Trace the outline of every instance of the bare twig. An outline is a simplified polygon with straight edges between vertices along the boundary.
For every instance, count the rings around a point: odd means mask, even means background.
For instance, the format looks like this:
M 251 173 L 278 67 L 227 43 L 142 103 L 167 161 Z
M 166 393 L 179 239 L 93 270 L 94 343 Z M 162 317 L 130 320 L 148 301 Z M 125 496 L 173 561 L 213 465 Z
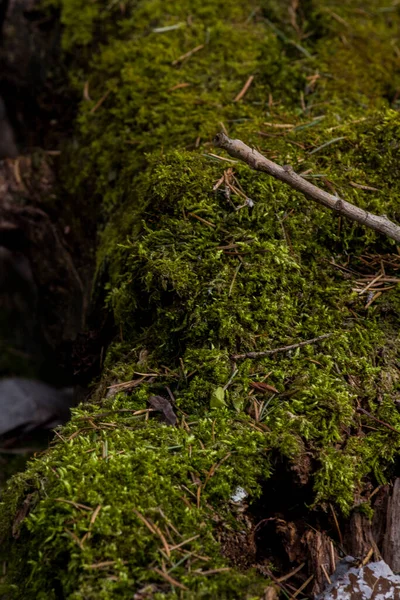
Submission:
M 372 214 L 350 203 L 319 188 L 295 173 L 290 165 L 281 166 L 268 159 L 256 150 L 246 145 L 240 140 L 234 140 L 222 133 L 218 133 L 214 139 L 214 144 L 218 147 L 225 149 L 230 155 L 243 161 L 256 170 L 265 172 L 302 193 L 306 196 L 348 218 L 400 242 L 400 226 L 388 219 L 385 215 L 381 216 Z
M 330 337 L 334 334 L 332 333 L 328 333 L 309 340 L 304 341 L 299 343 L 286 346 L 269 350 L 257 352 L 249 352 L 241 354 L 235 354 L 230 357 L 235 360 L 250 358 L 252 359 L 256 358 L 260 358 L 278 353 L 287 351 L 299 348 L 304 346 L 309 345 Z
M 394 432 L 400 435 L 400 431 L 384 421 L 381 420 L 376 417 L 366 410 L 358 406 L 357 411 L 358 412 L 364 414 L 376 422 L 384 426 Z

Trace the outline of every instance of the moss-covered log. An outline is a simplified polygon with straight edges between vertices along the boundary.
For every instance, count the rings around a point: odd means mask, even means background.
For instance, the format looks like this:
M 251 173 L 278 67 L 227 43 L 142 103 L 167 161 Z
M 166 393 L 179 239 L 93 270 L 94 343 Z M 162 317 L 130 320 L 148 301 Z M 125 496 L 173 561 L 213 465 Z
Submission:
M 11 480 L 0 504 L 1 560 L 7 563 L 2 587 L 7 598 L 94 600 L 117 598 L 260 598 L 268 584 L 253 529 L 260 517 L 276 517 L 280 510 L 267 513 L 282 478 L 299 497 L 282 499 L 285 520 L 301 513 L 339 544 L 338 518 L 342 524 L 354 509 L 370 516 L 374 500 L 371 491 L 395 475 L 400 447 L 400 416 L 397 409 L 399 292 L 388 279 L 397 279 L 400 260 L 394 243 L 309 203 L 299 194 L 215 152 L 211 138 L 221 129 L 255 147 L 280 164 L 289 164 L 323 187 L 370 211 L 400 221 L 399 193 L 400 81 L 396 38 L 400 23 L 400 8 L 392 3 L 383 10 L 378 0 L 347 0 L 334 5 L 327 0 L 307 1 L 294 13 L 293 2 L 226 0 L 159 0 L 82 3 L 75 0 L 59 0 L 64 52 L 70 71 L 70 85 L 83 94 L 72 140 L 62 151 L 63 188 L 81 201 L 82 219 L 96 215 L 99 236 L 94 301 L 104 296 L 119 331 L 106 353 L 103 374 L 94 389 L 92 402 L 79 407 L 52 447 Z M 233 363 L 230 355 L 290 345 L 328 332 L 332 337 L 289 353 Z M 147 411 L 150 394 L 174 396 L 180 426 L 171 428 Z M 232 498 L 239 488 L 245 489 L 248 514 Z M 248 560 L 239 560 L 245 537 L 254 542 Z M 380 273 L 382 283 L 361 293 L 374 278 Z M 300 575 L 305 581 L 314 569 L 310 561 Z M 251 75 L 249 89 L 236 100 Z M 359 412 L 360 406 L 379 421 Z

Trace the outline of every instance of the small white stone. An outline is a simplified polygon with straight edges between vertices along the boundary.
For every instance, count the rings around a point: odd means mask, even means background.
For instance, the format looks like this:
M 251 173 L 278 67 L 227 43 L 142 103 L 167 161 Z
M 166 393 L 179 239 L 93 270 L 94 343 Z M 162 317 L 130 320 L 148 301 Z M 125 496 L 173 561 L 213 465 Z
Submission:
M 231 501 L 238 503 L 244 500 L 248 495 L 248 493 L 242 487 L 238 486 L 235 491 L 234 493 L 231 497 Z

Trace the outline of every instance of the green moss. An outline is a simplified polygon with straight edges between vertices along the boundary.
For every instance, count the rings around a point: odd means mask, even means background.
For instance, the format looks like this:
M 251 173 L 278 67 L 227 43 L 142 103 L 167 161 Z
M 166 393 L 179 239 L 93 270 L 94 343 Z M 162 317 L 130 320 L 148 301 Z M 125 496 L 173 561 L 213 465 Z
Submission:
M 156 421 L 144 422 L 144 415 L 135 417 L 119 411 L 126 405 L 125 399 L 116 398 L 103 404 L 102 410 L 91 405 L 76 413 L 75 422 L 64 428 L 63 435 L 67 440 L 81 428 L 80 435 L 55 446 L 42 458 L 32 463 L 30 473 L 19 475 L 13 484 L 23 489 L 52 489 L 51 497 L 43 498 L 24 523 L 18 543 L 13 545 L 11 564 L 16 576 L 26 577 L 26 591 L 33 597 L 57 598 L 57 585 L 68 598 L 95 598 L 124 597 L 132 592 L 133 587 L 142 587 L 151 582 L 160 582 L 160 596 L 176 597 L 174 593 L 168 593 L 169 585 L 150 568 L 164 562 L 173 577 L 191 589 L 194 597 L 208 597 L 240 590 L 247 598 L 262 585 L 254 575 L 252 585 L 248 577 L 223 571 L 211 580 L 200 572 L 212 568 L 226 568 L 226 561 L 220 556 L 213 523 L 229 521 L 221 529 L 221 535 L 231 519 L 229 501 L 238 484 L 257 496 L 259 492 L 258 480 L 262 474 L 268 475 L 270 468 L 265 440 L 259 432 L 247 429 L 240 421 L 233 423 L 223 411 L 187 427 L 188 431 L 161 425 Z M 171 547 L 189 541 L 167 555 L 162 537 L 143 523 L 143 516 L 162 531 Z M 144 407 L 143 402 L 132 397 L 130 401 L 132 409 Z M 25 541 L 29 547 L 24 555 L 19 554 L 18 546 Z M 49 576 L 48 583 L 44 589 L 41 575 L 45 569 Z M 96 520 L 92 508 L 98 507 Z M 191 572 L 187 569 L 190 558 Z M 69 503 L 72 493 L 75 500 Z
M 131 598 L 133 591 L 152 584 L 153 598 L 259 598 L 264 583 L 251 573 L 219 571 L 207 577 L 199 571 L 225 568 L 229 562 L 221 556 L 221 539 L 239 524 L 230 497 L 238 485 L 247 490 L 251 504 L 267 486 L 278 455 L 295 466 L 305 451 L 315 467 L 311 477 L 316 508 L 333 502 L 346 516 L 369 483 L 385 482 L 399 456 L 400 436 L 356 411 L 359 404 L 379 419 L 399 429 L 400 417 L 394 403 L 399 383 L 396 368 L 399 291 L 389 290 L 367 308 L 365 298 L 352 291 L 354 281 L 343 276 L 336 263 L 358 268 L 364 254 L 396 252 L 395 244 L 316 206 L 288 188 L 241 165 L 213 156 L 212 136 L 223 127 L 282 164 L 289 163 L 323 187 L 367 209 L 399 220 L 398 145 L 400 119 L 396 103 L 398 76 L 393 39 L 400 23 L 399 9 L 380 11 L 380 2 L 369 0 L 360 15 L 358 3 L 352 0 L 338 4 L 306 2 L 294 28 L 287 10 L 290 2 L 253 4 L 231 0 L 224 3 L 155 1 L 92 4 L 75 28 L 76 2 L 64 0 L 59 3 L 64 27 L 64 48 L 71 66 L 71 84 L 81 91 L 87 80 L 92 101 L 81 101 L 74 142 L 66 154 L 64 185 L 82 200 L 84 214 L 99 206 L 96 295 L 105 293 L 120 333 L 108 350 L 103 374 L 94 396 L 99 403 L 79 409 L 52 448 L 11 481 L 0 509 L 0 523 L 3 539 L 0 556 L 10 562 L 4 584 L 17 598 Z M 166 385 L 174 394 L 181 424 L 175 429 L 131 413 L 145 408 L 150 393 L 166 394 Z M 257 360 L 231 360 L 231 354 L 281 347 L 325 333 L 333 335 L 322 342 Z M 167 555 L 160 535 L 150 531 L 136 511 L 157 525 L 171 546 L 198 535 L 193 541 Z M 116 381 L 135 381 L 135 392 L 104 399 L 106 387 Z M 243 193 L 226 194 L 224 184 L 213 188 L 230 166 Z M 16 525 L 20 537 L 11 538 L 15 516 L 28 494 L 32 505 L 29 515 Z M 189 591 L 172 587 L 153 569 L 164 569 Z M 251 385 L 266 378 L 278 393 L 263 394 Z M 241 102 L 233 101 L 251 74 L 254 81 Z M 354 183 L 376 187 L 375 193 L 354 187 Z M 293 129 L 271 128 L 271 124 L 293 124 Z M 255 207 L 244 206 L 243 194 L 253 200 Z M 196 52 L 174 64 L 179 57 L 201 45 Z M 141 381 L 140 373 L 154 373 L 158 376 Z

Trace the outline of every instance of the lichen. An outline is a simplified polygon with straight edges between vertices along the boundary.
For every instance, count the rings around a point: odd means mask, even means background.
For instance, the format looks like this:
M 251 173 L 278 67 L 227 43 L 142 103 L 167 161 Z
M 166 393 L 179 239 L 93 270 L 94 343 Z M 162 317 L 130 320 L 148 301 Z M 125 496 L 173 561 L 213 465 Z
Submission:
M 9 563 L 3 586 L 16 598 L 131 598 L 133 591 L 154 584 L 149 593 L 155 598 L 258 598 L 266 582 L 252 572 L 239 573 L 220 553 L 223 533 L 237 526 L 231 496 L 240 485 L 253 502 L 267 486 L 279 455 L 294 464 L 305 451 L 313 460 L 314 505 L 323 510 L 329 501 L 347 516 L 369 483 L 384 483 L 399 455 L 400 435 L 356 412 L 358 405 L 396 429 L 400 420 L 394 401 L 399 383 L 396 368 L 399 295 L 396 288 L 386 292 L 367 308 L 364 297 L 353 292 L 353 281 L 336 268 L 337 263 L 356 267 L 363 253 L 397 253 L 393 243 L 314 205 L 294 191 L 242 165 L 214 156 L 211 138 L 221 128 L 255 146 L 282 165 L 288 162 L 320 185 L 369 210 L 399 219 L 397 75 L 395 37 L 400 21 L 398 6 L 382 12 L 378 0 L 366 2 L 360 14 L 357 2 L 308 2 L 294 24 L 286 2 L 196 1 L 93 3 L 76 26 L 77 2 L 60 0 L 65 54 L 71 65 L 71 85 L 90 94 L 80 104 L 73 143 L 65 152 L 64 187 L 85 200 L 84 213 L 95 207 L 99 216 L 96 291 L 100 285 L 119 332 L 107 352 L 103 374 L 94 393 L 95 403 L 81 406 L 50 449 L 14 478 L 2 498 L 0 526 L 3 537 L 0 556 Z M 167 385 L 176 400 L 180 426 L 173 428 L 133 412 L 144 410 L 150 393 L 165 394 Z M 324 334 L 333 334 L 322 342 L 263 358 L 232 361 L 232 354 L 284 346 Z M 228 197 L 224 184 L 214 189 L 228 167 L 233 169 L 239 189 Z M 107 386 L 133 380 L 131 391 L 105 399 Z M 31 510 L 25 518 L 14 520 L 28 496 Z M 242 100 L 234 101 L 251 74 L 255 78 Z M 252 383 L 267 380 L 271 390 L 255 390 Z M 168 584 L 160 570 L 188 589 Z M 375 188 L 374 192 L 355 186 L 353 182 Z M 255 203 L 244 207 L 244 195 Z M 175 550 L 166 549 L 195 538 Z

